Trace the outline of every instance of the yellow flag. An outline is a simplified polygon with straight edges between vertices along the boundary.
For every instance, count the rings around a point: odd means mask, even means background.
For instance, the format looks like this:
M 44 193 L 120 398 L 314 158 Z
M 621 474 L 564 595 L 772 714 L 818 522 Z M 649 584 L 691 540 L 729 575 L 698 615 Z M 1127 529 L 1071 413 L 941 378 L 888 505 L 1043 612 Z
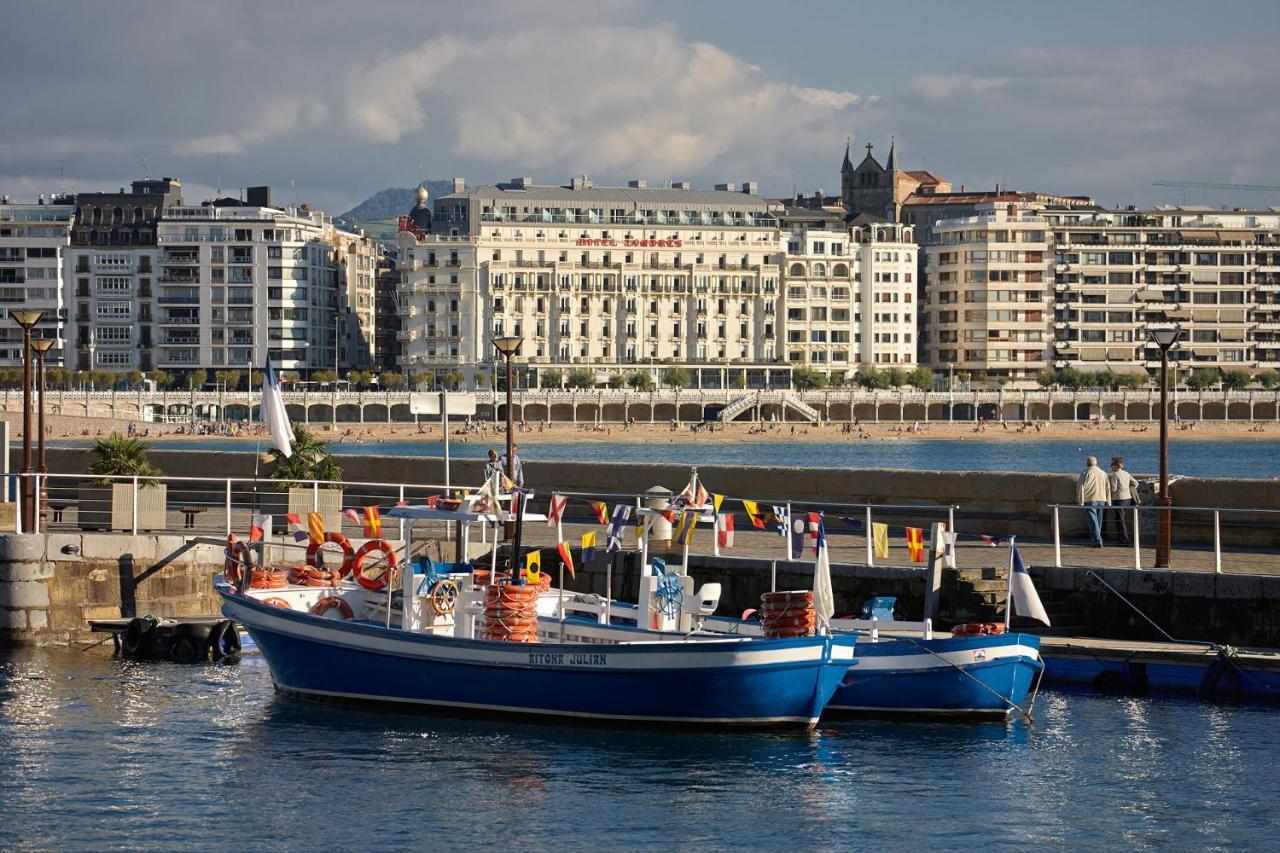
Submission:
M 525 562 L 526 576 L 528 580 L 536 580 L 536 576 L 540 574 L 540 550 L 535 550 L 527 553 Z
M 886 559 L 890 556 L 889 551 L 889 526 L 886 524 L 872 522 L 872 534 L 875 556 Z
M 309 538 L 312 543 L 320 543 L 324 541 L 325 535 L 325 531 L 322 514 L 318 513 L 308 513 L 308 532 Z
M 686 510 L 681 515 L 673 534 L 673 541 L 677 541 L 683 544 L 691 544 L 692 535 L 697 522 L 697 512 L 693 510 Z
M 581 548 L 583 552 L 594 549 L 596 544 L 596 531 L 589 531 L 581 535 Z M 584 564 L 586 561 L 584 557 Z
M 719 515 L 721 506 L 724 500 L 724 496 L 719 494 L 713 494 L 712 497 L 714 514 Z

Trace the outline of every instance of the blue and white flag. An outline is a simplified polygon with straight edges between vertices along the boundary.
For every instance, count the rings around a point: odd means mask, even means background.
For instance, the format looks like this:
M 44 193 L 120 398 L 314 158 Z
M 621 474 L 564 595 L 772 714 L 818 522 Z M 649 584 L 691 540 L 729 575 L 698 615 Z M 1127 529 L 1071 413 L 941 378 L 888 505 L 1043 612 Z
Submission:
M 626 504 L 620 504 L 614 508 L 607 534 L 607 553 L 611 554 L 620 550 L 622 545 L 622 539 L 630 518 L 631 506 Z
M 265 368 L 261 402 L 261 416 L 267 425 L 270 433 L 272 444 L 286 458 L 291 456 L 294 436 L 281 394 L 278 378 L 275 373 L 268 357 Z
M 1029 573 L 1016 547 L 1011 544 L 1011 563 L 1010 600 L 1015 614 L 1040 621 L 1047 626 L 1052 624 L 1042 604 Z
M 788 510 L 786 506 L 773 505 L 772 508 L 774 517 L 776 524 L 776 532 L 781 536 L 785 538 L 789 536 L 790 530 L 790 520 Z

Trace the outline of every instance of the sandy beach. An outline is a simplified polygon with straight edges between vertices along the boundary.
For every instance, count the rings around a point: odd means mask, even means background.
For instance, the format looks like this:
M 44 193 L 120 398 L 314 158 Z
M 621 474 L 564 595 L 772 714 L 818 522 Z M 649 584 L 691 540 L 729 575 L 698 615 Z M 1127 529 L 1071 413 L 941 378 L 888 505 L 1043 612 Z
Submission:
M 937 439 L 961 441 L 999 441 L 1025 437 L 1029 439 L 1065 439 L 1102 435 L 1125 439 L 1158 438 L 1159 425 L 1151 422 L 1039 422 L 1029 425 L 1016 422 L 992 423 L 876 423 L 813 425 L 795 424 L 754 425 L 747 423 L 708 426 L 668 423 L 606 424 L 598 426 L 566 423 L 517 425 L 517 438 L 540 442 L 776 442 L 780 441 L 837 442 Z M 217 438 L 246 438 L 261 434 L 262 425 L 195 425 L 163 424 L 104 418 L 54 415 L 46 417 L 46 435 L 49 440 L 89 438 L 108 435 L 111 431 L 127 432 L 131 423 L 139 436 L 152 439 Z M 338 424 L 336 430 L 317 422 L 309 427 L 325 441 L 421 440 L 435 443 L 441 437 L 439 423 Z M 1171 435 L 1180 440 L 1280 440 L 1280 422 L 1193 421 L 1171 424 Z M 451 441 L 502 443 L 506 427 L 487 422 L 453 426 Z M 22 414 L 7 412 L 2 414 L 10 427 L 11 443 L 21 442 Z

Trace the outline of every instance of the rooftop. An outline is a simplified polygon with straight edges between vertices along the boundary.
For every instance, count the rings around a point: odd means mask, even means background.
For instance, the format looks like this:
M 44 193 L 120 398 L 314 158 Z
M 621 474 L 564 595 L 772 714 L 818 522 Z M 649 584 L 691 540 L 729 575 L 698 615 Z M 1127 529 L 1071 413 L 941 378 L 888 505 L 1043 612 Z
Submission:
M 595 187 L 585 181 L 576 186 L 521 184 L 514 183 L 476 186 L 436 199 L 437 203 L 450 199 L 492 199 L 498 202 L 555 203 L 578 204 L 595 202 L 632 205 L 637 208 L 675 206 L 720 209 L 749 208 L 763 211 L 770 207 L 770 202 L 753 192 L 743 192 L 730 189 L 696 190 L 683 186 L 669 188 L 627 187 Z

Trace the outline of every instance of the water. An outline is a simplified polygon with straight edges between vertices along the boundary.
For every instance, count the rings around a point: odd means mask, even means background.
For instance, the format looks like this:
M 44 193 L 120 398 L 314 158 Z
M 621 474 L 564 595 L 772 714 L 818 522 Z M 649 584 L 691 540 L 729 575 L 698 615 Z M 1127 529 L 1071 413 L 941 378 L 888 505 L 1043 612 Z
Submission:
M 1280 794 L 1274 763 L 1280 744 L 1274 708 L 1214 706 L 1181 699 L 1134 699 L 1045 691 L 1034 724 L 917 724 L 877 721 L 825 724 L 813 735 L 688 733 L 451 719 L 322 706 L 274 695 L 264 661 L 194 667 L 129 663 L 75 650 L 18 650 L 0 656 L 0 848 L 203 849 L 399 847 L 549 849 L 965 849 L 1001 845 L 1085 848 L 1268 848 L 1275 844 L 1274 806 Z
M 800 467 L 897 468 L 920 470 L 985 470 L 1056 473 L 1079 473 L 1085 456 L 1094 455 L 1104 461 L 1117 454 L 1125 457 L 1129 471 L 1153 474 L 1158 471 L 1158 441 L 1154 438 L 1112 438 L 1103 434 L 1070 439 L 1038 439 L 1021 436 L 1006 441 L 938 439 L 825 442 L 739 441 L 698 440 L 630 442 L 538 442 L 535 437 L 522 435 L 518 438 L 525 466 L 558 461 L 650 462 L 687 464 L 760 465 Z M 1280 442 L 1269 440 L 1174 440 L 1170 444 L 1170 473 L 1189 477 L 1270 478 L 1280 476 Z M 439 456 L 443 451 L 441 442 L 390 440 L 383 442 L 336 442 L 329 445 L 336 455 Z M 262 445 L 252 440 L 154 440 L 155 448 L 252 451 Z M 481 458 L 491 446 L 501 451 L 502 439 L 473 439 L 467 442 L 451 442 L 450 452 L 456 458 Z M 85 442 L 67 442 L 73 446 L 85 446 Z

